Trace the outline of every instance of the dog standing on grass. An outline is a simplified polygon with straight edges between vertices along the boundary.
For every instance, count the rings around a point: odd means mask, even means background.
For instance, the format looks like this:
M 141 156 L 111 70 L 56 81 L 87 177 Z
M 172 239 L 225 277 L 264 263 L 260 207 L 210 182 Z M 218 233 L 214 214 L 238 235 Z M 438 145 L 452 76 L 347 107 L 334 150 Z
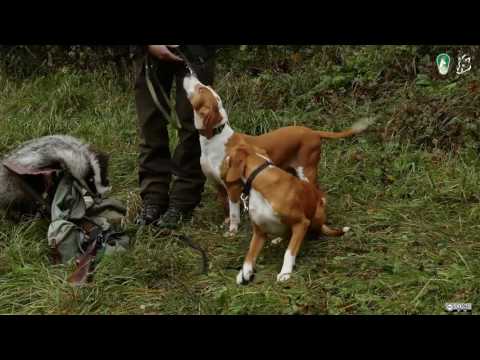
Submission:
M 292 126 L 280 128 L 260 136 L 252 136 L 235 132 L 228 123 L 228 117 L 220 97 L 211 87 L 203 85 L 195 76 L 191 75 L 184 78 L 183 84 L 194 111 L 194 124 L 200 135 L 201 155 L 200 161 L 202 169 L 206 177 L 211 179 L 217 184 L 217 188 L 224 207 L 226 218 L 225 223 L 229 223 L 229 231 L 226 235 L 233 235 L 237 232 L 240 221 L 240 204 L 231 198 L 227 198 L 226 186 L 223 182 L 220 175 L 220 167 L 230 149 L 241 142 L 245 142 L 265 150 L 269 157 L 276 166 L 288 171 L 295 172 L 300 179 L 307 180 L 312 184 L 316 184 L 317 172 L 317 167 L 320 157 L 322 139 L 336 139 L 348 137 L 361 133 L 372 123 L 372 119 L 363 119 L 358 121 L 349 129 L 339 132 L 317 131 L 301 126 Z
M 263 150 L 246 143 L 241 143 L 231 149 L 228 153 L 222 166 L 221 177 L 227 187 L 229 198 L 233 201 L 239 201 L 242 192 L 246 186 L 249 200 L 248 210 L 253 229 L 253 234 L 248 252 L 242 267 L 236 279 L 238 284 L 248 283 L 253 277 L 256 260 L 268 235 L 283 236 L 290 233 L 290 241 L 284 256 L 283 266 L 277 277 L 277 281 L 287 281 L 290 277 L 301 245 L 308 230 L 311 229 L 318 233 L 322 233 L 328 236 L 341 236 L 350 230 L 347 226 L 342 229 L 332 229 L 326 225 L 326 201 L 325 194 L 315 185 L 304 179 L 300 179 L 272 164 Z

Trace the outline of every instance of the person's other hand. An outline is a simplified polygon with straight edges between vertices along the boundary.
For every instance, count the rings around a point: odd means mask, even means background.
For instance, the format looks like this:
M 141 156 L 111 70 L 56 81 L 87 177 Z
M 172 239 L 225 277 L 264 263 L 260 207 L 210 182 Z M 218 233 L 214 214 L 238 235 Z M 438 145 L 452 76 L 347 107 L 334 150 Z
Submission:
M 168 48 L 169 47 L 178 47 L 178 45 L 149 45 L 148 48 L 149 52 L 154 56 L 160 60 L 164 61 L 175 62 L 183 62 L 183 60 L 179 57 L 172 53 Z

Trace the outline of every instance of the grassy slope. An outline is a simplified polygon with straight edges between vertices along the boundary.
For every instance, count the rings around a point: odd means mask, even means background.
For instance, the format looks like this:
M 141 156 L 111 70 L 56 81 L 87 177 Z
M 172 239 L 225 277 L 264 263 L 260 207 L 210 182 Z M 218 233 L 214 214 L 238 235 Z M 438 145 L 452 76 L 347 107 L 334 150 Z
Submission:
M 336 226 L 352 226 L 352 233 L 345 238 L 307 240 L 302 248 L 294 275 L 287 284 L 276 284 L 275 279 L 281 265 L 285 243 L 266 246 L 259 259 L 255 283 L 239 288 L 234 280 L 248 246 L 250 234 L 249 222 L 245 220 L 236 239 L 223 239 L 222 215 L 209 184 L 192 224 L 182 230 L 208 250 L 211 265 L 209 276 L 197 275 L 201 260 L 197 253 L 167 237 L 129 225 L 128 231 L 136 241 L 130 252 L 106 259 L 100 264 L 92 284 L 82 289 L 71 289 L 65 282 L 70 268 L 49 265 L 46 237 L 47 223 L 35 222 L 14 226 L 0 218 L 0 313 L 160 314 L 382 314 L 442 314 L 444 302 L 469 302 L 480 305 L 480 244 L 479 162 L 473 148 L 466 146 L 455 154 L 437 149 L 424 150 L 421 139 L 401 124 L 433 123 L 435 111 L 428 112 L 429 106 L 445 99 L 452 107 L 461 103 L 461 109 L 477 108 L 479 98 L 475 94 L 466 100 L 464 94 L 477 74 L 468 74 L 453 86 L 449 82 L 394 78 L 389 81 L 376 81 L 384 63 L 375 60 L 387 50 L 369 50 L 346 54 L 343 67 L 322 63 L 326 59 L 320 55 L 292 61 L 289 73 L 263 72 L 260 76 L 250 77 L 224 64 L 219 70 L 217 88 L 227 107 L 234 128 L 254 133 L 292 123 L 337 130 L 347 126 L 360 116 L 375 114 L 380 117 L 374 131 L 357 138 L 325 142 L 319 170 L 320 182 L 328 193 L 329 221 Z M 133 95 L 127 79 L 119 79 L 109 70 L 85 73 L 66 70 L 32 80 L 14 81 L 0 76 L 0 149 L 2 153 L 24 140 L 37 136 L 55 133 L 69 133 L 86 139 L 112 153 L 111 175 L 115 196 L 129 203 L 131 221 L 138 206 L 136 169 L 137 149 Z M 413 107 L 412 115 L 406 116 L 403 110 L 406 105 Z M 411 135 L 408 142 L 401 134 Z M 464 121 L 471 120 L 466 111 Z

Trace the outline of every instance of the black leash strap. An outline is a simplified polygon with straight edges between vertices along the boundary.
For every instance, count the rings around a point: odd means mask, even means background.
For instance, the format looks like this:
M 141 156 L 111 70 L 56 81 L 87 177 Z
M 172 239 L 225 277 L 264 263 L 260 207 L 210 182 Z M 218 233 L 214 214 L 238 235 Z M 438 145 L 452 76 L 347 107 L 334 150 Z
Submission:
M 169 120 L 173 127 L 177 129 L 181 129 L 182 127 L 181 123 L 179 122 L 177 118 L 173 119 L 173 117 L 161 104 L 154 86 L 154 82 L 157 84 L 167 104 L 172 108 L 169 98 L 165 93 L 158 80 L 156 77 L 155 70 L 153 67 L 153 62 L 149 60 L 151 55 L 147 54 L 145 64 L 145 74 L 147 86 L 153 100 L 156 106 L 162 113 L 165 118 Z M 194 76 L 198 78 L 194 68 L 188 58 L 180 48 L 181 46 L 173 48 L 169 48 L 169 50 L 178 55 L 184 62 L 183 64 L 189 73 Z M 201 60 L 202 64 L 204 61 L 202 58 Z
M 175 47 L 177 48 L 172 48 L 173 52 L 176 52 L 183 61 L 186 68 L 190 74 L 198 78 L 198 77 L 193 67 L 187 57 L 180 49 L 180 47 Z
M 169 49 L 183 60 L 188 72 L 198 78 L 194 69 L 195 67 L 191 65 L 193 61 L 198 67 L 203 65 L 211 58 L 215 56 L 219 49 L 213 50 L 210 46 L 210 53 L 205 46 L 199 45 L 181 45 Z
M 199 251 L 202 257 L 202 270 L 201 274 L 207 274 L 208 272 L 208 258 L 206 253 L 205 250 L 198 245 L 193 242 L 191 238 L 185 235 L 180 234 L 175 236 L 176 238 L 177 239 L 183 242 L 193 249 Z

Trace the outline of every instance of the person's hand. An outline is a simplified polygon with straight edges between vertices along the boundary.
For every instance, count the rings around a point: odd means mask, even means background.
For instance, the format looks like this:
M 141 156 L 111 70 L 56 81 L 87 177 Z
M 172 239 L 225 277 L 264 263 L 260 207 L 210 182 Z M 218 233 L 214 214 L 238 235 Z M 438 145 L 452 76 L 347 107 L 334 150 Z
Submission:
M 150 54 L 151 54 L 160 60 L 164 61 L 175 62 L 183 62 L 183 60 L 179 57 L 172 53 L 168 48 L 171 47 L 177 47 L 180 45 L 148 45 L 148 50 Z

